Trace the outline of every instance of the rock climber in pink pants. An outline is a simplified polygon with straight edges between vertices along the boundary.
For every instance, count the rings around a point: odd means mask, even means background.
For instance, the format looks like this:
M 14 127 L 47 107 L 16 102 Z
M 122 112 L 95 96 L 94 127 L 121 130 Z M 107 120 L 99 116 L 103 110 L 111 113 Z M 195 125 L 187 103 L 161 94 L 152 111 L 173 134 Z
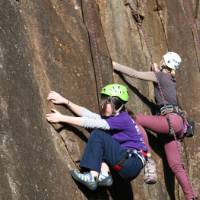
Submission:
M 181 114 L 182 110 L 178 106 L 176 94 L 176 90 L 175 71 L 179 66 L 181 62 L 181 57 L 177 53 L 173 52 L 167 52 L 160 61 L 160 65 L 154 64 L 151 71 L 141 72 L 120 64 L 113 61 L 113 65 L 115 70 L 120 72 L 131 77 L 149 81 L 153 81 L 154 85 L 156 102 L 159 108 L 159 112 L 155 115 L 144 115 L 140 114 L 136 115 L 136 122 L 141 126 L 139 130 L 143 133 L 147 146 L 148 142 L 147 134 L 145 129 L 150 130 L 158 134 L 162 134 L 168 136 L 164 144 L 164 148 L 167 159 L 169 166 L 175 175 L 178 181 L 182 188 L 186 200 L 195 200 L 197 199 L 194 194 L 191 183 L 188 177 L 187 171 L 185 169 L 181 159 L 180 143 L 179 138 L 183 137 L 187 129 L 186 122 Z M 151 157 L 147 163 L 145 167 L 145 175 L 144 180 L 148 183 L 155 183 L 157 178 L 156 171 L 155 163 Z M 151 150 L 150 146 L 148 150 Z

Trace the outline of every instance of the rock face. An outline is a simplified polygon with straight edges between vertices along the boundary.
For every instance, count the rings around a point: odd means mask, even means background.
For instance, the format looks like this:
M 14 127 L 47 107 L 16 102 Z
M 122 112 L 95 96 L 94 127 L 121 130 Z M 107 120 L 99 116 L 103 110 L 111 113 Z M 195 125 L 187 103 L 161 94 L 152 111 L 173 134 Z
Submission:
M 199 130 L 200 72 L 200 49 L 198 36 L 200 31 L 198 1 L 168 0 L 128 1 L 84 0 L 80 1 L 76 0 L 1 0 L 0 5 L 0 123 L 0 200 L 22 200 L 88 199 L 134 199 L 164 200 L 171 199 L 183 199 L 182 191 L 178 186 L 167 166 L 162 154 L 162 149 L 154 137 L 150 137 L 152 145 L 156 147 L 154 156 L 157 161 L 159 180 L 156 185 L 148 186 L 143 183 L 142 174 L 133 182 L 131 188 L 128 183 L 117 182 L 110 190 L 101 189 L 94 193 L 75 183 L 69 175 L 69 170 L 77 167 L 86 141 L 89 135 L 86 131 L 77 127 L 63 126 L 53 127 L 46 122 L 45 115 L 53 107 L 46 99 L 49 91 L 54 90 L 59 92 L 77 104 L 83 105 L 94 111 L 98 112 L 99 104 L 98 92 L 103 85 L 112 81 L 123 82 L 119 75 L 113 75 L 111 59 L 138 69 L 147 70 L 152 62 L 159 62 L 162 54 L 169 50 L 179 52 L 183 59 L 183 66 L 177 74 L 179 103 L 196 122 L 196 130 Z M 200 191 L 200 187 L 198 183 L 199 173 L 200 148 L 198 144 L 199 136 L 197 131 L 195 137 L 190 139 L 185 139 L 183 143 L 183 154 L 195 191 Z M 131 101 L 127 106 L 135 112 L 149 112 L 149 108 L 130 86 Z M 151 100 L 153 100 L 152 85 L 138 80 L 132 80 L 126 79 L 142 93 Z M 64 113 L 72 114 L 60 106 L 55 107 Z

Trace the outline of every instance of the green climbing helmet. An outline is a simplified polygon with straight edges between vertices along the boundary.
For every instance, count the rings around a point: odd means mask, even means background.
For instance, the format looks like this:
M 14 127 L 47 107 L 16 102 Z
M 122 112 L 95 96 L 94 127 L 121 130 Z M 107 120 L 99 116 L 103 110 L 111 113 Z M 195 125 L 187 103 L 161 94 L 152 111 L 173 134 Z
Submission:
M 101 93 L 101 94 L 113 97 L 117 97 L 123 101 L 126 102 L 128 102 L 129 94 L 128 96 L 128 91 L 126 87 L 126 86 L 119 84 L 110 84 L 106 85 L 106 86 L 102 88 Z

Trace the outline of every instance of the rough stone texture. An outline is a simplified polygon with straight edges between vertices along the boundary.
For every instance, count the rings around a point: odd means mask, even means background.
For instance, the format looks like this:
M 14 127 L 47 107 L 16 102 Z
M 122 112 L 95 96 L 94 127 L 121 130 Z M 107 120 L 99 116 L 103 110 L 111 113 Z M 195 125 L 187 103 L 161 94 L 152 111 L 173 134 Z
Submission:
M 174 0 L 160 1 L 151 0 L 145 1 L 135 0 L 117 1 L 103 1 L 99 0 L 100 11 L 102 20 L 102 23 L 110 54 L 113 60 L 132 67 L 136 69 L 148 70 L 151 62 L 159 62 L 161 57 L 168 49 L 180 53 L 183 59 L 183 66 L 177 74 L 178 86 L 178 93 L 180 104 L 196 122 L 198 131 L 199 123 L 199 106 L 200 92 L 199 84 L 200 80 L 199 65 L 200 55 L 199 50 L 200 46 L 197 29 L 194 18 L 194 8 L 196 5 L 196 1 L 191 2 L 185 1 L 172 1 Z M 174 182 L 173 177 L 166 164 L 161 147 L 153 136 L 151 142 L 156 154 L 153 154 L 157 161 L 159 176 L 159 182 L 153 186 L 142 185 L 142 175 L 133 184 L 135 199 L 176 199 L 183 199 L 182 191 Z M 198 182 L 199 158 L 198 134 L 193 139 L 185 139 L 183 146 L 184 159 L 187 165 L 192 182 L 196 191 L 200 191 Z M 139 80 L 131 80 L 126 78 L 130 83 L 151 100 L 152 99 L 151 86 Z M 133 95 L 128 105 L 136 112 L 149 112 L 142 101 L 138 99 L 137 95 Z M 131 9 L 135 10 L 143 17 L 140 23 L 132 16 Z M 138 94 L 134 88 L 130 87 L 133 91 L 133 93 Z M 117 75 L 114 80 L 121 81 Z M 199 28 L 199 21 L 197 20 L 197 24 Z M 144 190 L 144 195 L 141 195 Z
M 92 0 L 17 0 L 0 0 L 0 127 L 0 200 L 20 200 L 91 199 L 134 199 L 164 200 L 171 199 L 183 199 L 181 190 L 176 183 L 174 188 L 173 177 L 166 165 L 161 148 L 155 137 L 150 138 L 155 150 L 154 156 L 157 161 L 159 176 L 159 181 L 156 185 L 148 186 L 143 183 L 142 174 L 131 185 L 116 179 L 115 184 L 109 191 L 101 189 L 96 192 L 90 192 L 80 185 L 76 184 L 69 175 L 69 170 L 77 167 L 86 141 L 89 136 L 88 132 L 77 127 L 63 126 L 57 126 L 53 127 L 46 122 L 45 115 L 53 106 L 48 103 L 46 99 L 47 95 L 50 90 L 58 91 L 75 102 L 98 112 L 98 92 L 103 84 L 113 81 L 113 76 L 111 64 L 111 59 L 133 67 L 137 69 L 148 70 L 151 62 L 158 62 L 163 53 L 168 49 L 179 52 L 183 58 L 183 66 L 177 74 L 179 102 L 197 122 L 197 131 L 199 127 L 200 76 L 200 58 L 198 33 L 200 33 L 198 1 L 170 0 L 138 0 L 126 1 Z M 193 138 L 184 140 L 184 156 L 191 179 L 196 191 L 200 191 L 200 187 L 198 183 L 199 174 L 200 147 L 198 146 L 199 134 Z M 128 80 L 135 88 L 130 87 L 131 95 L 129 106 L 134 112 L 149 112 L 148 106 L 141 99 L 140 92 L 153 101 L 152 85 L 138 80 Z M 143 18 L 139 27 L 131 14 L 131 8 L 137 9 Z M 122 79 L 115 75 L 114 80 L 122 83 Z M 71 113 L 58 106 L 56 108 L 71 115 Z M 194 15 L 197 24 L 192 23 Z
M 88 135 L 76 128 L 68 127 L 60 130 L 59 135 L 46 121 L 45 114 L 50 111 L 50 106 L 46 99 L 47 95 L 50 90 L 54 90 L 60 92 L 73 101 L 86 106 L 93 110 L 98 111 L 97 92 L 97 87 L 95 76 L 102 76 L 94 72 L 93 60 L 91 53 L 92 45 L 90 45 L 87 29 L 83 21 L 81 5 L 80 1 L 26 1 L 2 0 L 0 4 L 0 82 L 1 86 L 0 93 L 0 105 L 1 117 L 0 142 L 1 164 L 0 199 L 4 200 L 13 199 L 17 200 L 30 199 L 84 199 L 88 196 L 92 195 L 94 198 L 99 195 L 89 194 L 88 190 L 84 196 L 76 186 L 69 174 L 69 170 L 75 167 L 75 161 L 79 160 L 82 153 L 83 147 Z M 101 44 L 102 50 L 107 48 L 105 42 Z M 96 38 L 102 41 L 103 33 Z M 112 77 L 112 73 L 107 74 L 107 80 Z M 108 53 L 104 50 L 104 56 Z M 93 20 L 98 20 L 98 16 Z M 109 68 L 105 73 L 109 73 Z M 102 59 L 100 56 L 100 63 Z M 106 56 L 110 59 L 109 55 Z

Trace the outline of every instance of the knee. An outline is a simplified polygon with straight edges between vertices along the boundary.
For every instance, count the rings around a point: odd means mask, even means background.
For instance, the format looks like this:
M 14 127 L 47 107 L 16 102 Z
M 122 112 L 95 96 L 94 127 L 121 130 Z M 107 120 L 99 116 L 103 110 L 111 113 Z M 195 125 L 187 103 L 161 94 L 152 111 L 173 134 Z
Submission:
M 97 129 L 96 129 L 92 131 L 91 136 L 91 137 L 95 138 L 99 138 L 106 134 L 103 130 Z
M 88 143 L 101 143 L 101 144 L 105 143 L 105 141 L 109 138 L 107 137 L 111 137 L 111 136 L 102 130 L 96 129 L 97 130 L 93 130 L 90 137 L 89 138 Z

